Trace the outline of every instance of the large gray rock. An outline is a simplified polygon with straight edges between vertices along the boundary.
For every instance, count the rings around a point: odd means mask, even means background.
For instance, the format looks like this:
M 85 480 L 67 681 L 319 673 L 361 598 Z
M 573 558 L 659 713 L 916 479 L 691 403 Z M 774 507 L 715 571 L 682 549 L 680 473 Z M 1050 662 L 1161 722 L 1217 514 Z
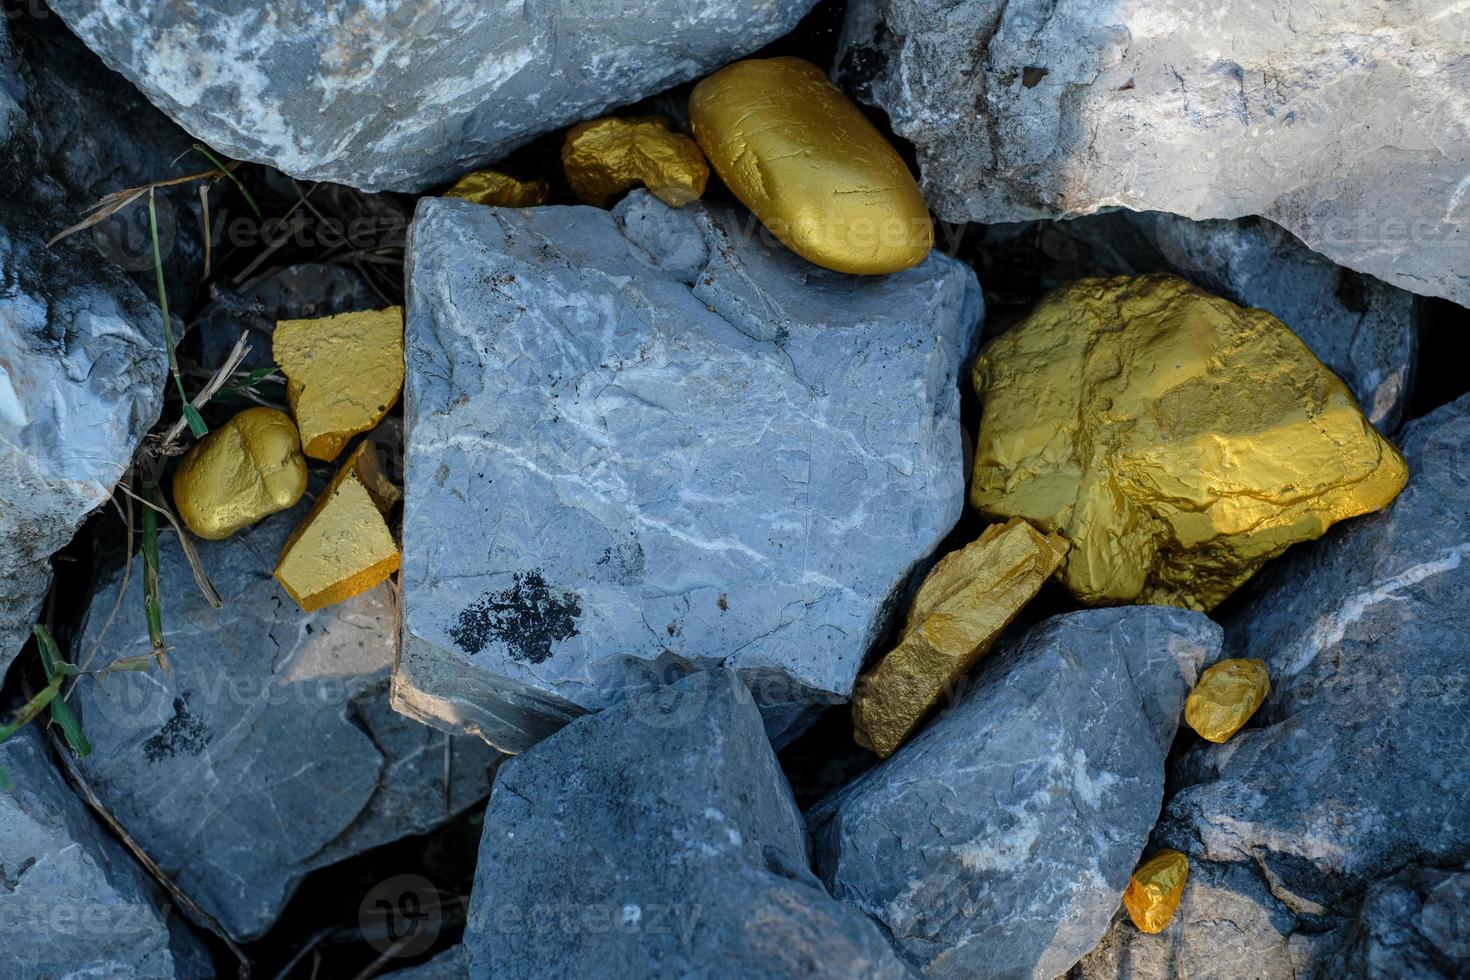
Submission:
M 871 921 L 830 897 L 809 869 L 804 826 L 749 693 L 732 672 L 717 668 L 573 723 L 500 769 L 487 814 L 465 940 L 472 978 L 590 976 L 606 978 L 897 978 L 910 976 Z
M 818 871 L 837 897 L 852 903 L 883 924 L 902 951 L 929 976 L 1053 977 L 1068 969 L 1103 937 L 1159 812 L 1164 790 L 1164 762 L 1175 734 L 1185 697 L 1203 663 L 1220 649 L 1220 629 L 1198 612 L 1136 606 L 1077 612 L 1047 620 L 983 662 L 961 699 L 890 758 L 818 804 L 809 814 Z
M 308 507 L 306 502 L 221 542 L 200 542 L 199 556 L 226 602 L 216 611 L 199 594 L 173 535 L 161 542 L 161 587 L 171 672 L 123 673 L 78 687 L 78 700 L 95 752 L 81 764 L 101 799 L 152 857 L 238 940 L 255 938 L 269 928 L 305 873 L 399 838 L 429 831 L 486 795 L 497 755 L 477 739 L 453 739 L 450 786 L 445 788 L 446 736 L 399 715 L 387 703 L 398 618 L 393 593 L 387 585 L 316 613 L 303 614 L 270 575 L 280 547 Z M 134 568 L 126 596 L 91 666 L 149 653 L 139 570 Z M 119 568 L 100 576 L 73 660 L 88 657 L 117 596 Z
M 964 479 L 957 376 L 981 310 L 971 270 L 936 253 L 920 266 L 886 277 L 852 277 L 819 269 L 753 234 L 749 215 L 694 206 L 676 212 L 639 191 L 610 212 L 584 207 L 503 211 L 441 198 L 422 202 L 411 235 L 406 387 L 407 495 L 404 525 L 404 646 L 394 689 L 399 709 L 443 725 L 475 730 L 506 751 L 520 751 L 585 709 L 601 708 L 672 673 L 724 664 L 739 672 L 762 706 L 775 741 L 789 737 L 809 708 L 846 699 L 865 652 L 885 629 L 893 597 L 960 515 Z
M 1329 975 L 1347 947 L 1394 928 L 1383 892 L 1406 867 L 1461 869 L 1470 858 L 1470 813 L 1461 802 L 1470 791 L 1464 759 L 1470 748 L 1463 638 L 1470 622 L 1470 395 L 1406 426 L 1403 449 L 1412 474 L 1407 488 L 1385 513 L 1341 525 L 1319 541 L 1298 547 L 1263 572 L 1227 626 L 1227 643 L 1236 655 L 1263 658 L 1269 667 L 1274 690 L 1250 726 L 1224 745 L 1198 748 L 1177 762 L 1173 781 L 1181 787 L 1169 801 L 1155 840 L 1228 870 L 1232 885 L 1196 901 L 1196 911 L 1158 936 L 1145 936 L 1125 925 L 1113 940 L 1134 964 L 1158 962 L 1161 968 L 1095 972 L 1093 976 L 1163 977 L 1169 960 L 1155 949 L 1164 945 L 1191 961 L 1209 959 L 1224 942 L 1217 934 L 1222 908 L 1247 900 L 1274 908 L 1250 925 L 1238 918 L 1235 945 L 1263 951 L 1259 963 L 1291 964 L 1254 973 L 1264 977 Z M 1452 923 L 1425 935 L 1439 950 L 1458 949 L 1461 971 L 1470 966 L 1470 908 L 1449 902 Z
M 0 790 L 0 973 L 8 977 L 123 977 L 153 980 L 213 977 L 210 957 L 163 892 L 88 810 L 56 769 L 39 729 L 34 724 L 0 745 L 0 764 L 14 785 L 9 791 Z
M 1164 0 L 1064 0 L 1043 4 L 980 0 L 860 0 L 849 6 L 839 73 L 851 90 L 886 110 L 896 131 L 916 144 L 927 199 L 944 220 L 989 222 L 1076 216 L 1112 206 L 1172 212 L 1194 218 L 1270 217 L 1334 261 L 1406 289 L 1470 304 L 1470 272 L 1463 258 L 1470 235 L 1470 59 L 1470 9 L 1433 0 L 1356 0 L 1350 3 Z
M 702 0 L 698 3 L 538 0 L 509 5 L 457 0 L 427 4 L 384 4 L 371 0 L 277 4 L 268 13 L 228 0 L 188 0 L 160 7 L 149 0 L 53 0 L 52 6 L 91 47 L 190 132 L 233 157 L 263 162 L 300 178 L 335 181 L 367 189 L 417 190 L 455 178 L 478 163 L 498 158 L 530 138 L 701 75 L 789 31 L 812 4 L 812 0 Z

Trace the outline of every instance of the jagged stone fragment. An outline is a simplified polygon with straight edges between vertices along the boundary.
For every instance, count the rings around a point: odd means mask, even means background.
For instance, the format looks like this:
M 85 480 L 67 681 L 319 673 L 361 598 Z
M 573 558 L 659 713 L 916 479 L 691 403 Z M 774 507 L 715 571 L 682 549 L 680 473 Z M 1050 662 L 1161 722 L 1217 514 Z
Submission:
M 1072 546 L 1059 576 L 1084 603 L 1147 602 L 1210 610 L 1269 560 L 1293 544 L 1318 537 L 1335 522 L 1384 507 L 1409 477 L 1401 455 L 1364 418 L 1346 389 L 1281 322 L 1262 310 L 1243 309 L 1170 275 L 1078 280 L 1047 295 L 1028 318 L 988 345 L 974 366 L 974 383 L 984 405 L 969 499 L 991 518 L 1025 517 L 1042 529 L 1060 533 Z
M 241 410 L 226 423 L 207 434 L 182 457 L 172 479 L 173 501 L 183 521 L 194 534 L 208 540 L 219 540 L 271 514 L 295 506 L 307 488 L 307 472 L 295 423 L 287 414 L 264 406 Z
M 481 205 L 504 207 L 530 207 L 544 205 L 549 198 L 550 190 L 548 182 L 543 179 L 522 181 L 499 171 L 486 169 L 472 172 L 462 177 L 446 191 L 444 196 L 464 199 Z
M 680 208 L 702 197 L 709 177 L 709 168 L 699 147 L 689 136 L 671 130 L 666 119 L 657 116 L 626 118 L 608 117 L 578 124 L 568 131 L 562 151 L 563 167 L 573 190 L 584 203 L 605 208 L 615 196 L 642 185 L 667 205 Z
M 919 264 L 931 250 L 933 230 L 924 200 L 904 161 L 855 104 L 814 65 L 797 57 L 739 61 L 700 81 L 689 98 L 692 133 L 721 179 L 776 237 L 802 257 L 825 268 L 860 274 L 886 274 Z
M 1147 860 L 1134 872 L 1124 893 L 1123 902 L 1134 925 L 1144 933 L 1159 933 L 1166 927 L 1177 909 L 1188 877 L 1189 867 L 1188 857 L 1178 851 L 1166 849 Z
M 886 759 L 926 718 L 930 712 L 984 656 L 995 639 L 1061 563 L 1068 546 L 1059 536 L 1041 534 L 1019 517 L 1005 523 L 989 525 L 975 542 L 942 558 L 913 598 L 900 644 L 858 680 L 853 699 L 854 740 Z
M 1231 658 L 1208 667 L 1186 701 L 1185 720 L 1196 733 L 1207 740 L 1218 743 L 1225 742 L 1245 725 L 1270 693 L 1269 675 L 1264 661 L 1257 659 Z
M 278 323 L 273 336 L 273 356 L 287 379 L 287 396 L 301 434 L 305 455 L 324 460 L 335 459 L 352 437 L 373 428 L 396 403 L 403 385 L 403 307 L 391 307 L 379 310 L 345 313 L 313 320 L 289 320 Z

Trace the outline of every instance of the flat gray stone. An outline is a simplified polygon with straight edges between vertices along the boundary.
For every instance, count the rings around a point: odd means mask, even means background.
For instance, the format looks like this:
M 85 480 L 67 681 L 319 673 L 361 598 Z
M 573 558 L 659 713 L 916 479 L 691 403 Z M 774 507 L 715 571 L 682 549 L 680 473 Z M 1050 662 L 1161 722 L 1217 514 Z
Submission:
M 931 551 L 960 516 L 964 476 L 957 376 L 982 308 L 971 270 L 936 253 L 918 267 L 887 277 L 854 277 L 822 270 L 751 234 L 750 216 L 693 205 L 678 212 L 637 191 L 611 212 L 581 206 L 502 211 L 452 200 L 423 200 L 411 236 L 405 411 L 407 462 L 403 576 L 406 630 L 394 691 L 399 710 L 451 728 L 477 731 L 505 751 L 521 751 L 575 715 L 694 669 L 728 665 L 752 688 L 778 744 L 791 736 L 812 708 L 846 700 L 867 648 L 880 637 L 911 568 Z
M 819 803 L 808 813 L 818 871 L 835 896 L 856 905 L 883 925 L 902 952 L 928 976 L 1054 977 L 1068 969 L 1103 937 L 1157 817 L 1164 790 L 1164 764 L 1188 693 L 1203 663 L 1216 658 L 1221 631 L 1202 614 L 1163 607 L 1132 606 L 1070 613 L 1045 621 L 983 662 L 957 702 L 890 758 Z
M 1470 269 L 1463 258 L 1470 239 L 1470 120 L 1470 63 L 1463 57 L 1470 30 L 1470 10 L 1433 0 L 1357 0 L 1325 6 L 1308 0 L 1202 5 L 1191 0 L 1071 0 L 1042 4 L 979 0 L 861 0 L 848 6 L 838 75 L 851 91 L 885 110 L 897 134 L 915 143 L 928 202 L 948 222 L 992 222 L 1080 216 L 1113 206 L 1170 212 L 1198 219 L 1260 215 L 1272 219 L 1339 264 L 1408 290 L 1470 304 Z
M 395 713 L 387 700 L 399 618 L 388 585 L 314 613 L 302 613 L 271 576 L 281 544 L 309 507 L 306 502 L 221 542 L 199 542 L 199 556 L 226 602 L 216 611 L 199 594 L 173 535 L 161 541 L 161 587 L 171 672 L 123 673 L 79 686 L 77 697 L 95 752 L 81 764 L 98 795 L 149 854 L 238 940 L 254 939 L 268 930 L 305 873 L 403 837 L 427 832 L 486 796 L 498 755 L 477 739 L 453 739 L 451 782 L 445 799 L 445 735 Z M 139 566 L 92 666 L 149 653 Z M 72 660 L 87 658 L 116 599 L 120 569 L 113 566 L 101 574 Z
M 272 7 L 269 15 L 230 0 L 185 0 L 161 8 L 148 0 L 53 0 L 52 7 L 106 62 L 138 85 L 151 100 L 193 134 L 232 157 L 264 163 L 303 179 L 335 181 L 364 189 L 416 191 L 457 177 L 480 163 L 499 158 L 530 138 L 697 77 L 790 31 L 814 0 L 708 0 L 703 3 L 535 0 L 513 6 L 471 3 L 389 4 L 363 0 Z
M 910 975 L 873 924 L 858 912 L 832 899 L 809 869 L 804 826 L 750 694 L 733 672 L 717 668 L 576 721 L 501 768 L 487 813 L 465 939 L 470 977 L 741 978 L 902 978 Z
M 212 977 L 211 957 L 163 892 L 93 815 L 57 770 L 38 726 L 32 724 L 0 746 L 0 764 L 12 782 L 12 790 L 0 790 L 0 970 L 6 977 L 122 977 L 152 980 Z

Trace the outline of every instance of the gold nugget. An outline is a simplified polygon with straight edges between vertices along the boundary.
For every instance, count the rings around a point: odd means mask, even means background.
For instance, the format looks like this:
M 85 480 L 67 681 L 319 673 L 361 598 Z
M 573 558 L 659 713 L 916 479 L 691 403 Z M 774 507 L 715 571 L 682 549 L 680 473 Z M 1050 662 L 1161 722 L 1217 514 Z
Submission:
M 575 125 L 567 133 L 562 152 L 563 166 L 574 193 L 587 204 L 605 208 L 616 195 L 642 185 L 666 204 L 678 208 L 699 199 L 705 191 L 710 170 L 698 145 L 687 136 L 671 131 L 666 120 L 656 116 L 630 118 L 607 117 Z
M 970 494 L 972 504 L 992 519 L 1022 516 L 1072 543 L 1060 578 L 1080 600 L 1094 604 L 1137 602 L 1210 610 L 1289 545 L 1319 537 L 1332 523 L 1384 507 L 1404 488 L 1408 473 L 1403 457 L 1363 416 L 1346 388 L 1285 325 L 1264 310 L 1244 309 L 1169 275 L 1078 280 L 1047 295 L 1028 318 L 993 341 L 977 360 L 972 380 L 984 404 Z
M 242 411 L 204 437 L 183 456 L 172 478 L 173 500 L 182 520 L 195 535 L 208 540 L 220 540 L 273 513 L 290 508 L 301 498 L 306 487 L 307 471 L 294 422 L 285 413 L 260 406 Z
M 303 610 L 309 612 L 345 600 L 377 586 L 400 567 L 400 554 L 383 514 L 397 500 L 398 492 L 382 475 L 375 451 L 366 440 L 350 457 L 318 499 L 312 510 L 285 542 L 273 575 Z
M 494 170 L 483 170 L 466 174 L 447 191 L 444 196 L 459 198 L 483 205 L 512 208 L 523 208 L 544 205 L 549 198 L 550 192 L 548 181 L 541 179 L 523 181 Z
M 333 460 L 353 436 L 373 428 L 397 402 L 404 379 L 403 316 L 402 306 L 373 311 L 348 313 L 317 319 L 279 321 L 273 339 L 274 358 L 287 378 L 287 397 L 298 425 L 305 453 L 316 459 Z
M 1124 894 L 1123 901 L 1135 926 L 1145 933 L 1158 933 L 1167 926 L 1179 905 L 1188 876 L 1189 866 L 1187 857 L 1177 850 L 1164 850 L 1148 860 L 1134 872 Z
M 903 160 L 860 110 L 814 65 L 796 57 L 738 61 L 701 81 L 692 92 L 689 103 L 692 132 L 718 174 L 740 200 L 791 250 L 820 266 L 846 273 L 886 274 L 913 266 L 927 258 L 934 235 L 923 196 Z
M 1236 733 L 1256 712 L 1269 693 L 1269 675 L 1264 661 L 1259 659 L 1228 659 L 1215 664 L 1204 671 L 1198 683 L 1187 698 L 1185 716 L 1187 723 L 1202 737 L 1215 743 L 1223 743 Z
M 1024 520 L 1017 519 L 988 527 L 975 542 L 942 558 L 925 580 L 911 604 L 902 641 L 858 681 L 853 698 L 854 740 L 886 759 L 919 727 L 934 707 L 986 653 L 993 641 L 1056 569 L 1066 553 L 1066 543 L 1057 535 L 1042 535 Z

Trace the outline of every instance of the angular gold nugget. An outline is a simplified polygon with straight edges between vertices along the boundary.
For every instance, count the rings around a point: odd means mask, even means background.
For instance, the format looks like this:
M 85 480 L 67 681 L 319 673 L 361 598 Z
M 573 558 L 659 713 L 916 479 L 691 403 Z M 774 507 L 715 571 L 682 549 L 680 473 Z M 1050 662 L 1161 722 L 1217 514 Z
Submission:
M 1060 576 L 1073 593 L 1086 603 L 1141 602 L 1210 610 L 1272 558 L 1294 543 L 1316 538 L 1335 522 L 1384 507 L 1401 491 L 1409 475 L 1403 457 L 1362 415 L 1346 388 L 1285 325 L 1265 311 L 1238 307 L 1170 275 L 1078 280 L 1047 295 L 1027 319 L 993 341 L 976 361 L 973 378 L 983 409 L 970 496 L 974 506 L 992 518 L 1026 517 L 1045 530 L 1060 532 L 1073 545 Z
M 311 611 L 342 601 L 375 587 L 399 568 L 400 554 L 383 515 L 398 498 L 398 491 L 382 475 L 376 452 L 367 441 L 359 446 L 317 500 L 315 506 L 284 544 L 273 575 L 304 611 Z
M 492 170 L 482 170 L 466 174 L 447 191 L 444 196 L 464 199 L 481 205 L 512 208 L 523 208 L 544 205 L 550 196 L 549 184 L 544 180 L 521 181 L 504 173 Z
M 935 706 L 984 655 L 994 640 L 1062 562 L 1068 546 L 1058 535 L 1042 535 L 1024 520 L 1017 519 L 987 527 L 975 542 L 942 558 L 914 596 L 901 642 L 856 683 L 853 701 L 854 740 L 886 759 L 919 727 Z
M 1264 661 L 1257 659 L 1228 659 L 1215 664 L 1204 671 L 1198 683 L 1186 699 L 1185 720 L 1202 738 L 1222 744 L 1236 733 L 1257 711 L 1269 693 L 1269 675 Z
M 923 262 L 932 245 L 933 233 L 925 200 L 904 161 L 857 107 L 814 65 L 796 57 L 738 61 L 701 81 L 692 92 L 689 105 L 692 132 L 714 168 L 731 190 L 786 247 L 819 266 L 847 273 L 885 275 Z
M 260 406 L 239 412 L 224 425 L 205 436 L 183 456 L 172 478 L 173 501 L 185 525 L 199 538 L 220 540 L 273 513 L 290 508 L 300 499 L 306 487 L 307 471 L 295 425 L 285 413 Z
M 1125 891 L 1123 900 L 1132 921 L 1137 928 L 1146 933 L 1158 933 L 1167 926 L 1179 905 L 1188 876 L 1189 866 L 1187 856 L 1175 850 L 1163 850 L 1138 867 Z
M 682 207 L 703 196 L 710 170 L 698 145 L 687 136 L 671 131 L 666 120 L 656 116 L 629 118 L 607 117 L 579 124 L 568 131 L 562 151 L 563 167 L 574 192 L 586 203 L 605 208 L 614 196 L 642 185 L 670 207 Z
M 373 428 L 395 404 L 401 391 L 404 376 L 403 307 L 393 307 L 381 310 L 348 313 L 317 319 L 280 321 L 274 331 L 273 356 L 288 380 L 287 397 L 298 425 L 305 453 L 316 459 L 333 460 L 353 436 Z

